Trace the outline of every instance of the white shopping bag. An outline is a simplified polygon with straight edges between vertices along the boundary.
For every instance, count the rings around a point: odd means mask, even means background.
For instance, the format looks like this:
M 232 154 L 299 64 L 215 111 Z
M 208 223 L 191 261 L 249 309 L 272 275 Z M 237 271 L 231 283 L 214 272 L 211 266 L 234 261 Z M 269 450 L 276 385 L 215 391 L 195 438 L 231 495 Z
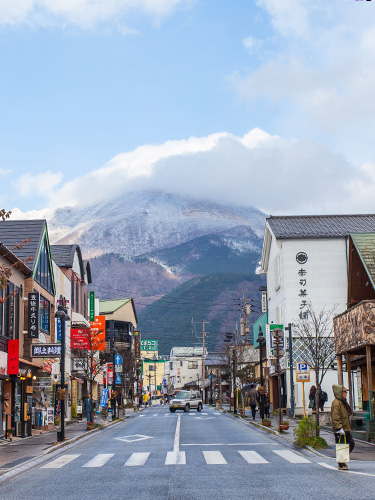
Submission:
M 346 443 L 346 435 L 345 437 L 345 443 L 336 444 L 336 461 L 339 463 L 348 463 L 350 460 L 350 445 Z

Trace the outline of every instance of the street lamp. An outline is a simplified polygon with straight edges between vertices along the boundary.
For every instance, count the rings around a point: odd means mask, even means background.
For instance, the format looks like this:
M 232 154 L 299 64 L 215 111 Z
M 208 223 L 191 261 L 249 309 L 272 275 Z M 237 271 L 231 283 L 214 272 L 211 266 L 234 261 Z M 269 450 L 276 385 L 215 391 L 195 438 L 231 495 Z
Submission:
M 55 318 L 60 319 L 61 323 L 61 351 L 60 374 L 60 381 L 62 390 L 64 389 L 65 383 L 65 346 L 66 342 L 65 327 L 65 322 L 71 320 L 67 312 L 67 300 L 61 294 L 58 303 L 58 309 L 55 314 Z M 60 441 L 64 442 L 65 436 L 65 398 L 63 397 L 61 401 L 61 424 L 60 437 Z
M 263 388 L 263 382 L 264 384 L 263 377 L 263 347 L 265 340 L 264 336 L 263 338 L 262 328 L 260 324 L 259 326 L 258 343 L 259 347 L 259 351 L 260 373 L 260 384 Z M 264 417 L 264 393 L 260 393 L 260 414 L 262 420 Z

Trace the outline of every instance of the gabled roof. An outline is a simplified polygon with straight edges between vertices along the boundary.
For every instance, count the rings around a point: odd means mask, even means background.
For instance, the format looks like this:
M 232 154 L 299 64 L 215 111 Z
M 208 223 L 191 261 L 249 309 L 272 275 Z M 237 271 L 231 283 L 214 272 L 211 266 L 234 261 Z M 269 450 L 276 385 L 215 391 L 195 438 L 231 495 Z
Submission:
M 123 298 L 125 299 L 104 300 L 100 300 L 99 305 L 99 314 L 111 314 L 127 303 L 133 299 L 129 298 Z
M 332 215 L 310 216 L 271 216 L 266 219 L 270 227 L 276 238 L 281 239 L 312 238 L 335 238 L 348 236 L 350 233 L 361 232 L 375 232 L 375 214 L 368 214 L 366 215 Z
M 365 269 L 374 289 L 375 289 L 375 232 L 373 233 L 354 233 L 350 234 L 352 240 Z
M 81 250 L 79 244 L 73 244 L 71 245 L 50 245 L 52 258 L 56 264 L 60 267 L 71 268 L 73 267 L 74 259 L 76 252 L 78 255 L 81 275 L 82 279 L 87 271 L 87 279 L 88 283 L 91 283 L 91 269 L 88 261 L 83 261 Z
M 19 260 L 23 261 L 30 257 L 32 258 L 32 261 L 28 263 L 28 267 L 33 271 L 37 260 L 39 250 L 46 225 L 46 220 L 7 220 L 5 221 L 0 221 L 0 242 L 14 253 Z M 30 242 L 26 243 L 21 249 L 14 249 L 14 245 L 18 244 L 27 239 L 30 238 Z

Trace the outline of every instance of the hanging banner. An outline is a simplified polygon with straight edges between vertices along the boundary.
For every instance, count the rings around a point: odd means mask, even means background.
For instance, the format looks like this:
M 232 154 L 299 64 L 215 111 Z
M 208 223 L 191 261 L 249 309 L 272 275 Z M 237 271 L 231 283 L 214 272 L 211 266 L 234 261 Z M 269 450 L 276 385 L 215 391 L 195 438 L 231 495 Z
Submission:
M 94 322 L 95 320 L 95 293 L 94 291 L 90 291 L 90 322 Z
M 91 339 L 91 350 L 105 350 L 105 315 L 101 316 L 95 316 L 94 321 L 90 321 Z
M 18 375 L 19 369 L 19 340 L 17 339 L 9 339 L 8 342 L 8 375 Z
M 108 394 L 108 389 L 104 388 L 102 390 L 100 404 L 101 407 L 105 407 L 107 406 Z
M 62 328 L 61 318 L 57 318 L 56 323 L 57 327 L 57 331 L 56 338 L 57 342 L 61 342 L 61 338 Z
M 86 328 L 78 329 L 74 329 L 72 328 L 70 332 L 71 332 L 71 349 L 75 349 L 90 350 L 90 329 Z
M 38 292 L 30 292 L 28 295 L 28 338 L 38 338 L 39 334 L 39 306 L 40 298 Z

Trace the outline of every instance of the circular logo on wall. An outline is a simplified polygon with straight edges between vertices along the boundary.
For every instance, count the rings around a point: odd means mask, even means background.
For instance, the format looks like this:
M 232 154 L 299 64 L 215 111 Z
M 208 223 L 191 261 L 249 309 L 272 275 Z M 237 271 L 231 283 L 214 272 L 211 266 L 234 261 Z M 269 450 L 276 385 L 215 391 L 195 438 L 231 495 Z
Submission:
M 305 264 L 307 262 L 308 258 L 307 254 L 303 252 L 298 252 L 296 256 L 296 261 L 300 264 Z

